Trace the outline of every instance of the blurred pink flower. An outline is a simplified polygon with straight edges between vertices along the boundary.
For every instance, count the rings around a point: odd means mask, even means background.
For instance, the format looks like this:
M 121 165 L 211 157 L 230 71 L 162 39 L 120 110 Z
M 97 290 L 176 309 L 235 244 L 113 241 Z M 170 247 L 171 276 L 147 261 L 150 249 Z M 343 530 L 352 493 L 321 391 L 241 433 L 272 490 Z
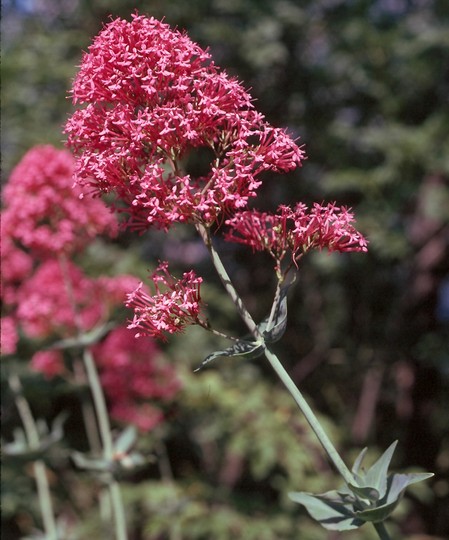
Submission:
M 12 308 L 16 303 L 16 299 L 17 289 L 26 278 L 32 273 L 33 267 L 33 261 L 31 256 L 16 246 L 10 237 L 6 235 L 2 222 L 0 237 L 1 284 L 1 298 L 4 307 Z
M 16 322 L 12 316 L 5 316 L 0 318 L 0 347 L 2 355 L 14 354 L 17 349 L 18 335 Z
M 315 203 L 310 210 L 304 204 L 298 203 L 293 210 L 287 206 L 279 206 L 277 214 L 266 213 L 255 210 L 240 212 L 226 222 L 230 229 L 225 235 L 226 240 L 240 243 L 250 246 L 256 251 L 268 251 L 276 261 L 281 261 L 288 251 L 294 261 L 297 261 L 303 254 L 312 249 L 327 249 L 331 252 L 336 251 L 344 252 L 351 251 L 367 251 L 367 240 L 353 227 L 354 216 L 347 208 L 329 204 L 325 206 Z
M 117 231 L 117 223 L 115 217 L 100 199 L 95 199 L 87 195 L 83 195 L 79 186 L 73 187 L 73 176 L 75 160 L 67 150 L 59 150 L 49 145 L 35 147 L 28 151 L 13 171 L 4 190 L 4 200 L 5 208 L 2 213 L 2 234 L 17 242 L 34 255 L 41 257 L 53 257 L 60 253 L 70 254 L 76 251 L 99 234 L 115 235 Z
M 151 276 L 155 292 L 151 297 L 143 288 L 142 282 L 127 298 L 126 306 L 134 309 L 134 318 L 127 328 L 140 330 L 135 336 L 150 336 L 165 340 L 165 333 L 172 333 L 182 332 L 188 324 L 205 324 L 199 319 L 201 308 L 200 285 L 202 281 L 202 277 L 197 277 L 193 271 L 184 273 L 179 281 L 168 273 L 168 262 L 162 262 Z
M 64 363 L 61 351 L 55 350 L 42 350 L 44 351 L 39 351 L 32 356 L 31 361 L 31 366 L 32 370 L 42 373 L 47 379 L 51 379 L 57 375 L 61 375 L 64 371 Z
M 211 60 L 210 54 L 191 41 L 188 36 L 153 18 L 135 15 L 131 22 L 117 18 L 104 27 L 85 54 L 72 91 L 73 102 L 86 105 L 74 113 L 66 125 L 68 143 L 78 156 L 75 176 L 78 183 L 91 186 L 95 192 L 115 192 L 118 198 L 125 202 L 130 216 L 129 224 L 136 229 L 147 229 L 151 224 L 166 229 L 176 222 L 201 222 L 210 226 L 222 213 L 229 214 L 246 207 L 249 198 L 254 197 L 260 184 L 259 174 L 263 171 L 289 171 L 299 166 L 304 158 L 303 152 L 283 130 L 272 128 L 254 108 L 251 97 L 239 82 L 218 69 Z M 182 171 L 181 162 L 191 151 L 201 147 L 211 150 L 210 170 L 202 177 L 194 178 Z
M 41 264 L 34 274 L 17 290 L 17 318 L 26 334 L 33 338 L 44 338 L 54 334 L 63 337 L 74 335 L 79 331 L 87 331 L 91 329 L 97 324 L 107 321 L 113 309 L 125 302 L 126 294 L 136 287 L 138 280 L 130 276 L 122 276 L 108 278 L 102 277 L 95 279 L 88 277 L 76 266 L 70 262 L 62 266 L 58 260 L 47 260 Z
M 160 407 L 173 398 L 181 386 L 173 367 L 165 362 L 154 341 L 150 339 L 135 339 L 133 332 L 123 327 L 118 327 L 110 332 L 104 341 L 94 347 L 93 353 L 100 372 L 101 381 L 108 401 L 112 418 L 125 423 L 132 423 L 143 431 L 148 431 L 163 420 L 163 413 Z

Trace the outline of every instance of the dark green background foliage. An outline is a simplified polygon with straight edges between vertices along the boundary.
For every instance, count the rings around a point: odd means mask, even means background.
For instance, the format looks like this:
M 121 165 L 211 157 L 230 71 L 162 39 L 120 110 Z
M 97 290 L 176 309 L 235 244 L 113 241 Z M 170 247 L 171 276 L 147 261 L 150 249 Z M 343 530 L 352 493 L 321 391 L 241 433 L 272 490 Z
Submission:
M 216 62 L 249 86 L 259 108 L 274 125 L 286 127 L 305 144 L 308 158 L 302 169 L 291 175 L 267 177 L 257 207 L 272 211 L 279 203 L 335 201 L 354 207 L 359 228 L 370 240 L 369 254 L 338 255 L 310 254 L 300 267 L 299 282 L 291 295 L 288 330 L 276 349 L 293 377 L 320 415 L 349 464 L 365 444 L 378 456 L 396 437 L 399 441 L 393 468 L 435 471 L 435 479 L 411 490 L 389 527 L 394 537 L 424 534 L 443 537 L 449 534 L 448 508 L 449 496 L 449 313 L 448 309 L 449 229 L 449 1 L 440 0 L 199 0 L 24 2 L 10 0 L 3 5 L 3 179 L 31 145 L 50 142 L 62 146 L 61 128 L 72 107 L 66 95 L 82 53 L 110 14 L 128 17 L 135 8 L 188 31 L 191 38 L 210 48 Z M 199 375 L 191 370 L 221 343 L 194 328 L 165 347 L 186 385 L 162 430 L 141 438 L 138 446 L 159 456 L 158 463 L 124 482 L 133 539 L 338 539 L 314 525 L 300 508 L 287 501 L 288 490 L 324 491 L 335 486 L 336 479 L 299 413 L 263 361 L 220 360 Z M 178 229 L 165 238 L 159 233 L 124 238 L 113 246 L 103 245 L 84 254 L 85 264 L 93 271 L 141 267 L 143 271 L 160 257 L 176 252 L 178 269 L 186 270 L 196 241 L 190 230 Z M 62 453 L 50 462 L 58 511 L 82 522 L 78 538 L 101 537 L 97 514 L 92 510 L 95 491 L 91 480 L 75 472 Z M 263 318 L 271 303 L 274 283 L 270 261 L 241 247 L 217 244 L 241 294 L 256 318 Z M 5 538 L 14 538 L 30 524 L 37 509 L 28 468 L 4 461 L 3 509 Z M 205 260 L 198 260 L 195 267 L 206 279 L 205 295 L 212 322 L 236 332 L 244 331 Z M 36 414 L 51 418 L 63 407 L 76 410 L 76 401 L 33 375 L 24 381 Z M 68 445 L 77 446 L 77 423 L 69 420 Z M 14 424 L 15 412 L 6 404 L 5 433 Z M 374 538 L 366 526 L 348 538 Z

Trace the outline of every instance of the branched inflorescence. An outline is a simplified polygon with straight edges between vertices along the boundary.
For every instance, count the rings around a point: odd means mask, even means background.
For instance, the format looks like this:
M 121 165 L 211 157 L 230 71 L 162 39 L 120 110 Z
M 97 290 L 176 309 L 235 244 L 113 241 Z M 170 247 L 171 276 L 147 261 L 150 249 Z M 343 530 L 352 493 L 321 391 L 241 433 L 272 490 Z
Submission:
M 283 130 L 273 127 L 255 110 L 250 96 L 239 82 L 218 69 L 211 60 L 210 54 L 191 41 L 188 36 L 153 18 L 135 15 L 131 22 L 117 19 L 108 24 L 94 41 L 84 58 L 72 90 L 73 102 L 85 105 L 75 112 L 66 125 L 69 144 L 78 156 L 76 178 L 79 183 L 90 186 L 96 193 L 113 191 L 126 206 L 131 227 L 145 230 L 150 224 L 167 230 L 175 222 L 199 222 L 211 226 L 222 214 L 229 215 L 246 207 L 249 199 L 255 196 L 260 183 L 260 173 L 268 170 L 284 172 L 296 168 L 303 158 L 303 152 Z M 203 147 L 209 149 L 212 156 L 208 171 L 204 176 L 194 177 L 182 170 L 182 161 L 191 151 Z
M 65 125 L 69 144 L 77 156 L 76 182 L 97 194 L 113 192 L 116 197 L 116 208 L 128 215 L 127 226 L 143 232 L 152 225 L 167 231 L 174 223 L 192 223 L 209 238 L 212 225 L 226 223 L 230 227 L 225 239 L 246 244 L 257 250 L 266 250 L 275 258 L 278 277 L 282 279 L 281 262 L 289 251 L 295 266 L 302 254 L 313 248 L 346 251 L 366 250 L 366 241 L 352 226 L 353 215 L 345 208 L 315 205 L 310 211 L 300 203 L 294 209 L 280 206 L 277 215 L 248 210 L 248 202 L 257 195 L 262 172 L 289 172 L 300 166 L 305 158 L 303 151 L 285 131 L 270 125 L 254 107 L 251 97 L 241 84 L 216 66 L 208 52 L 189 39 L 187 35 L 158 20 L 135 14 L 130 21 L 115 19 L 103 28 L 85 55 L 72 89 L 73 103 L 81 105 Z M 128 306 L 133 307 L 135 314 L 130 326 L 142 334 L 165 339 L 166 334 L 182 331 L 189 324 L 209 325 L 200 315 L 199 277 L 188 271 L 178 282 L 169 274 L 166 262 L 151 277 L 155 292 L 150 296 L 141 286 L 129 296 Z M 207 149 L 210 161 L 205 171 L 198 176 L 186 172 L 183 166 L 189 155 L 202 148 Z

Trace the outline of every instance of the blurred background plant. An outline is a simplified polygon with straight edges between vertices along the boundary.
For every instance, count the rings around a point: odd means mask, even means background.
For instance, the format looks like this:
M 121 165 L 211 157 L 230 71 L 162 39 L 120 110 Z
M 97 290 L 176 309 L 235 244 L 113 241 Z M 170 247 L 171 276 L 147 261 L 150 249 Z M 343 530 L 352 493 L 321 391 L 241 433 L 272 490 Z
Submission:
M 261 210 L 272 211 L 282 202 L 333 200 L 354 207 L 359 228 L 370 240 L 368 256 L 313 254 L 305 258 L 291 304 L 287 334 L 276 348 L 295 381 L 307 395 L 349 464 L 355 459 L 357 445 L 384 449 L 395 439 L 400 439 L 392 468 L 435 471 L 436 478 L 411 490 L 389 526 L 393 537 L 446 537 L 449 533 L 447 509 L 449 498 L 449 298 L 449 75 L 449 4 L 444 0 L 286 0 L 96 1 L 4 0 L 3 5 L 2 165 L 4 182 L 29 148 L 43 142 L 62 146 L 61 129 L 72 107 L 66 96 L 82 53 L 110 15 L 128 17 L 135 8 L 187 30 L 192 39 L 211 49 L 215 62 L 249 86 L 259 108 L 275 126 L 286 127 L 305 142 L 308 160 L 300 171 L 264 184 Z M 264 363 L 227 359 L 196 375 L 191 372 L 217 346 L 216 339 L 195 327 L 161 348 L 181 387 L 165 413 L 165 420 L 139 436 L 138 450 L 153 460 L 123 480 L 131 539 L 273 538 L 333 539 L 339 536 L 319 529 L 286 495 L 291 490 L 323 491 L 333 488 L 334 476 L 295 408 Z M 160 257 L 183 266 L 194 261 L 207 283 L 203 294 L 216 323 L 235 332 L 243 331 L 207 262 L 206 252 L 187 229 L 179 228 L 164 236 L 155 231 L 141 237 L 122 235 L 112 240 L 95 240 L 76 260 L 89 276 L 131 274 L 143 277 Z M 65 538 L 102 537 L 101 522 L 92 504 L 97 488 L 86 473 L 78 473 L 62 448 L 54 448 L 47 462 L 47 473 L 60 526 L 66 526 Z M 33 344 L 21 339 L 19 367 L 24 391 L 35 416 L 51 424 L 63 410 L 71 412 L 64 426 L 66 446 L 86 452 L 78 402 L 63 380 L 49 379 L 30 370 Z M 4 459 L 2 477 L 2 530 L 4 538 L 31 537 L 41 527 L 31 470 L 26 459 Z M 250 310 L 259 321 L 268 311 L 272 297 L 271 266 L 263 256 L 225 243 L 220 249 Z M 7 389 L 7 368 L 3 364 L 3 437 L 10 440 L 19 420 Z M 374 538 L 370 529 L 361 528 L 353 538 Z M 130 418 L 116 414 L 116 430 Z

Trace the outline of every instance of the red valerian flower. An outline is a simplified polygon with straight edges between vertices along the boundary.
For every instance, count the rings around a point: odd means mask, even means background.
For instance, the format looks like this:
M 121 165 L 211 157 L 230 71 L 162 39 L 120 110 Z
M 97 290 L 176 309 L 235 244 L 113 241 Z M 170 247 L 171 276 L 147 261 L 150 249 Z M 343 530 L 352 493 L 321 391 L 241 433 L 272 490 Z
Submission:
M 167 262 L 161 262 L 151 277 L 155 291 L 154 295 L 150 295 L 144 290 L 142 282 L 136 290 L 129 294 L 126 306 L 134 309 L 134 316 L 128 327 L 130 329 L 136 329 L 140 331 L 135 336 L 152 336 L 166 341 L 165 333 L 171 334 L 181 332 L 190 324 L 205 324 L 200 318 L 201 305 L 200 288 L 202 277 L 197 277 L 193 271 L 186 272 L 179 281 L 169 274 Z
M 2 212 L 2 233 L 20 244 L 34 255 L 41 257 L 53 257 L 59 253 L 70 254 L 82 248 L 97 235 L 105 233 L 112 236 L 118 231 L 116 218 L 101 200 L 83 195 L 79 186 L 73 187 L 73 176 L 75 164 L 73 156 L 66 150 L 59 150 L 50 145 L 44 145 L 35 147 L 28 151 L 13 171 L 4 190 L 4 198 L 5 208 Z
M 43 262 L 31 277 L 18 288 L 16 296 L 17 304 L 16 318 L 27 336 L 33 338 L 45 338 L 53 335 L 63 337 L 76 335 L 80 331 L 89 331 L 96 325 L 107 321 L 113 309 L 123 304 L 127 293 L 136 287 L 138 280 L 132 276 L 102 277 L 93 279 L 85 275 L 80 268 L 69 262 L 65 265 L 61 265 L 59 260 L 48 260 Z
M 47 379 L 51 379 L 56 376 L 64 374 L 65 369 L 62 351 L 56 350 L 42 350 L 44 351 L 39 351 L 34 354 L 31 359 L 31 368 L 32 370 L 43 374 Z
M 149 431 L 162 421 L 164 416 L 162 408 L 166 403 L 172 400 L 181 387 L 181 383 L 177 376 L 174 368 L 167 363 L 153 340 L 149 339 L 135 339 L 133 332 L 123 327 L 117 327 L 111 331 L 105 339 L 93 348 L 94 358 L 100 372 L 101 383 L 107 398 L 111 417 L 117 421 L 136 425 L 142 431 Z
M 12 316 L 5 316 L 0 318 L 0 351 L 1 355 L 5 355 L 14 354 L 17 349 L 18 335 L 16 322 Z
M 287 172 L 300 166 L 304 153 L 283 130 L 274 128 L 255 110 L 250 96 L 239 82 L 218 69 L 211 60 L 210 54 L 191 41 L 188 36 L 155 19 L 135 14 L 131 22 L 117 18 L 103 28 L 85 55 L 72 89 L 73 102 L 85 105 L 76 111 L 66 124 L 68 143 L 78 156 L 75 178 L 79 184 L 88 185 L 96 192 L 114 192 L 126 205 L 130 218 L 129 224 L 136 229 L 146 229 L 152 224 L 167 230 L 174 222 L 200 222 L 210 226 L 222 213 L 231 214 L 246 207 L 249 198 L 254 197 L 260 184 L 259 174 L 263 171 Z M 193 177 L 182 170 L 182 163 L 189 153 L 201 147 L 208 148 L 212 156 L 208 171 L 201 177 Z
M 292 260 L 296 262 L 303 254 L 312 249 L 327 249 L 331 252 L 367 251 L 367 240 L 353 227 L 354 217 L 349 209 L 331 204 L 325 206 L 315 203 L 311 209 L 299 202 L 293 209 L 283 205 L 279 207 L 276 214 L 261 212 L 254 210 L 241 212 L 225 222 L 230 227 L 225 236 L 226 241 L 238 242 L 250 246 L 256 251 L 267 251 L 279 263 L 287 253 L 291 253 Z
M 2 219 L 2 226 L 0 229 L 0 250 L 1 276 L 1 298 L 3 307 L 13 308 L 16 303 L 17 290 L 28 276 L 31 275 L 33 268 L 33 259 L 29 254 L 16 246 L 10 237 L 5 232 Z

